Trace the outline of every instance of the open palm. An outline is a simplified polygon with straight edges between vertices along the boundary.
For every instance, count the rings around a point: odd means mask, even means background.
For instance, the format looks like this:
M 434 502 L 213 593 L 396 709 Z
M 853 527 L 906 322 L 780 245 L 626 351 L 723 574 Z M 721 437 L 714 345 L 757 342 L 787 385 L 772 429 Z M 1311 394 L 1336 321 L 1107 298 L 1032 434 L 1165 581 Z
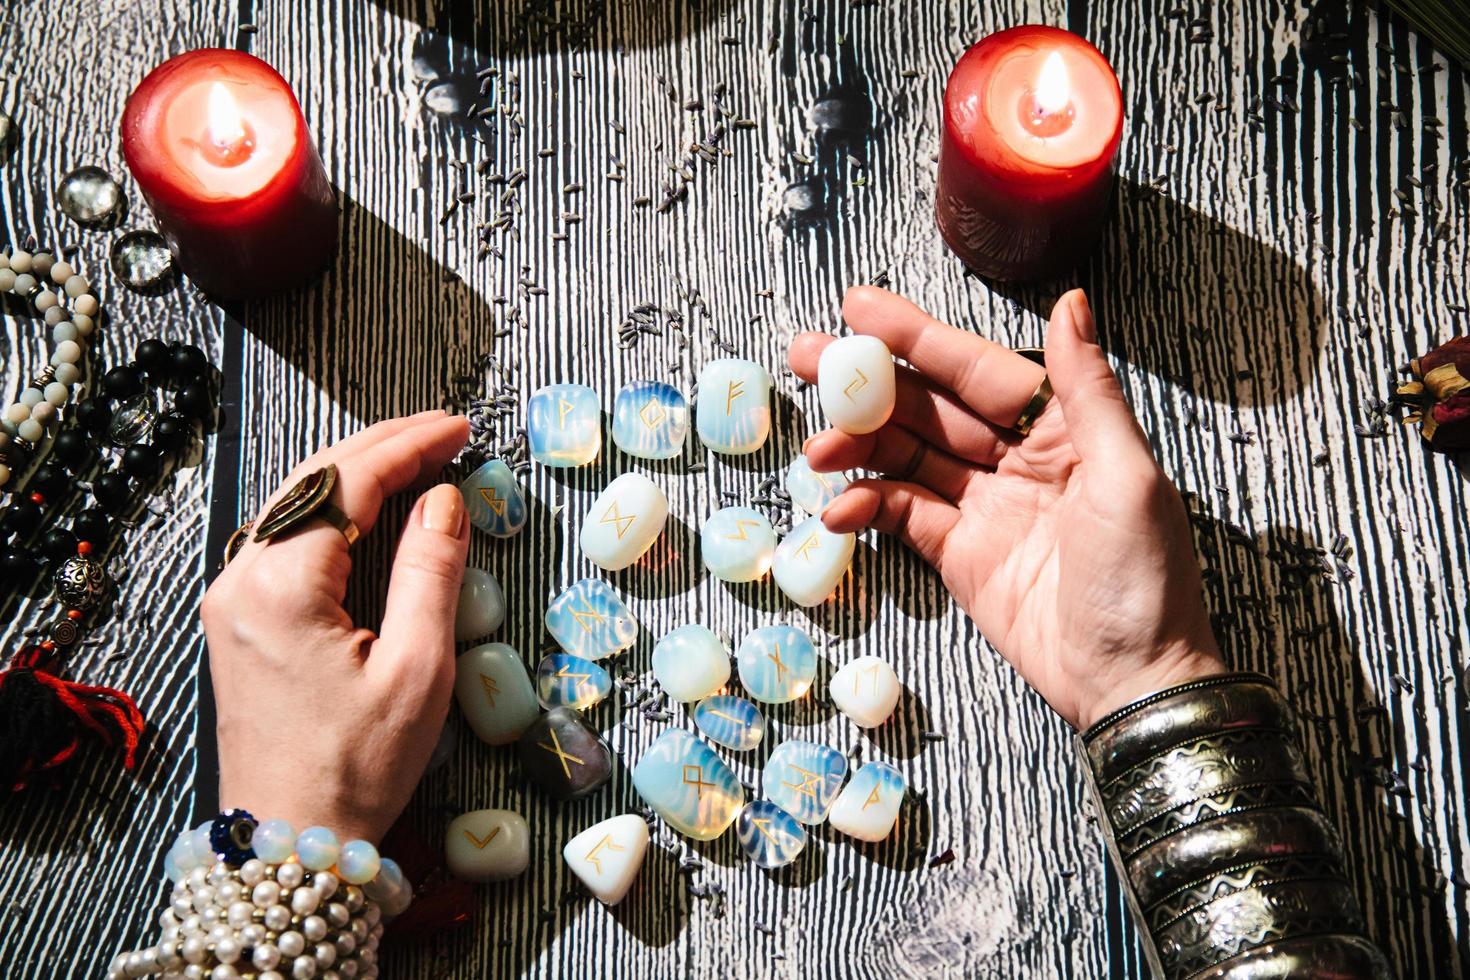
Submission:
M 853 531 L 869 526 L 898 535 L 932 565 L 983 634 L 1068 722 L 1085 727 L 1109 711 L 1148 692 L 1222 669 L 1201 600 L 1199 574 L 1181 498 L 1156 464 L 1094 336 L 1091 314 L 1080 290 L 1062 296 L 1052 314 L 1045 363 L 1056 395 L 1024 439 L 1010 429 L 1043 379 L 1043 368 L 1004 347 L 937 321 L 902 297 L 873 287 L 856 287 L 844 298 L 843 317 L 855 332 L 879 337 L 908 367 L 899 369 L 897 406 L 889 423 L 874 433 L 855 437 L 832 429 L 809 439 L 805 449 L 813 470 L 869 469 L 891 478 L 855 481 L 822 515 L 833 531 Z M 790 362 L 797 375 L 814 381 L 821 352 L 833 337 L 803 333 L 792 343 Z

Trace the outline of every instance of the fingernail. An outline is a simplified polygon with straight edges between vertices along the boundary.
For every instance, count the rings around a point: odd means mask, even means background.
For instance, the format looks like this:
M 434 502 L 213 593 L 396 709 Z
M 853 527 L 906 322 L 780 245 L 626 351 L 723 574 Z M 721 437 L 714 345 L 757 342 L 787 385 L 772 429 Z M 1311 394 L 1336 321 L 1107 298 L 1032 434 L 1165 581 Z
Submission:
M 458 537 L 462 528 L 465 510 L 463 499 L 458 489 L 450 484 L 441 484 L 430 490 L 425 497 L 423 507 L 423 525 L 426 530 L 442 533 L 451 537 Z
M 1091 343 L 1096 341 L 1095 323 L 1084 291 L 1080 289 L 1069 292 L 1069 306 L 1078 336 L 1086 342 Z

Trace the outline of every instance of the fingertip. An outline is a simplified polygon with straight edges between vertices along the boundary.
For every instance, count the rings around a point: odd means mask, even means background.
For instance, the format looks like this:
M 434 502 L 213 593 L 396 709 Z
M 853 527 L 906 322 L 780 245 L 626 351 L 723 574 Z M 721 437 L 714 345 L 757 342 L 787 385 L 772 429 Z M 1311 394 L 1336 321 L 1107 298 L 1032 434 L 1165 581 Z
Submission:
M 793 339 L 788 352 L 788 362 L 792 370 L 805 380 L 812 381 L 816 379 L 818 361 L 822 352 L 835 338 L 830 335 L 814 332 L 802 332 Z
M 876 515 L 881 502 L 880 494 L 872 487 L 854 484 L 828 504 L 820 516 L 825 528 L 834 533 L 855 533 L 867 528 Z

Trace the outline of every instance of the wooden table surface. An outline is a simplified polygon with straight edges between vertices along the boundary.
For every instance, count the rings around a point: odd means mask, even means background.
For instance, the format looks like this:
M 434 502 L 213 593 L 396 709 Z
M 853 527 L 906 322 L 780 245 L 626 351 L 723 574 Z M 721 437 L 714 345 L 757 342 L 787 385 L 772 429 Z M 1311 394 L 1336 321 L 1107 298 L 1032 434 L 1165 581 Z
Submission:
M 179 472 L 152 525 L 129 533 L 120 607 L 74 675 L 133 691 L 150 722 L 148 750 L 135 778 L 92 759 L 62 787 L 0 804 L 0 977 L 99 977 L 118 948 L 144 940 L 164 893 L 158 857 L 213 781 L 211 735 L 195 731 L 202 636 L 194 613 L 221 538 L 309 450 L 386 416 L 510 394 L 504 418 L 482 416 L 490 450 L 512 436 L 529 393 L 549 381 L 584 381 L 603 395 L 645 376 L 690 386 L 704 361 L 732 350 L 776 371 L 778 420 L 767 448 L 744 461 L 690 449 L 683 460 L 648 468 L 611 450 L 582 471 L 530 470 L 531 524 L 510 542 L 475 536 L 472 561 L 501 578 L 512 610 L 500 637 L 534 663 L 549 646 L 540 617 L 552 594 L 592 570 L 573 543 L 583 508 L 618 471 L 647 468 L 668 491 L 674 519 L 649 564 L 610 577 L 645 626 L 618 699 L 593 714 L 622 763 L 608 788 L 574 805 L 552 805 L 520 782 L 510 752 L 486 748 L 460 726 L 451 760 L 426 776 L 410 818 L 431 839 L 462 809 L 510 806 L 531 822 L 533 866 L 521 881 L 482 889 L 474 927 L 387 959 L 393 977 L 1136 977 L 1144 968 L 1086 805 L 1070 734 L 953 607 L 936 578 L 896 542 L 866 535 L 839 601 L 806 613 L 763 587 L 727 587 L 705 574 L 692 541 L 703 518 L 723 502 L 752 500 L 819 424 L 815 397 L 784 371 L 784 348 L 796 330 L 836 330 L 843 287 L 882 278 L 941 316 L 1014 346 L 1038 342 L 1049 301 L 1073 281 L 1089 288 L 1105 345 L 1164 467 L 1188 494 L 1217 631 L 1233 665 L 1273 673 L 1306 715 L 1308 752 L 1377 938 L 1406 978 L 1470 977 L 1470 597 L 1467 473 L 1383 416 L 1382 398 L 1399 364 L 1466 327 L 1470 290 L 1470 91 L 1466 74 L 1400 21 L 1367 6 L 1276 2 L 776 0 L 238 0 L 10 0 L 0 11 L 0 108 L 18 118 L 19 141 L 0 168 L 0 237 L 76 244 L 113 317 L 98 347 L 109 366 L 154 333 L 202 344 L 230 379 L 227 425 L 198 466 Z M 653 638 L 688 621 L 735 636 L 773 621 L 809 627 L 830 669 L 864 653 L 889 658 L 907 687 L 896 720 L 869 738 L 818 697 L 771 713 L 775 737 L 734 768 L 751 783 L 771 743 L 799 736 L 898 764 L 915 790 L 893 839 L 868 847 L 821 828 L 798 866 L 768 874 L 745 863 L 732 835 L 698 846 L 660 827 L 634 892 L 613 911 L 586 898 L 558 856 L 575 831 L 639 804 L 627 769 L 665 726 L 691 724 L 682 705 L 664 722 L 627 707 L 646 684 Z M 124 173 L 116 128 L 126 95 L 149 68 L 172 54 L 208 45 L 246 48 L 275 65 L 295 88 L 343 203 L 343 254 L 316 286 L 226 314 L 187 286 L 146 299 L 113 284 L 105 259 L 116 232 L 81 232 L 54 208 L 59 175 L 85 163 Z M 999 290 L 967 276 L 939 242 L 931 215 L 942 83 L 961 50 L 987 32 L 1028 21 L 1065 25 L 1092 39 L 1118 68 L 1128 117 L 1114 218 L 1094 259 L 1064 284 Z M 403 501 L 361 548 L 353 608 L 373 623 Z M 10 317 L 2 334 L 7 399 L 48 355 L 37 322 Z M 43 602 L 5 602 L 4 650 L 41 617 Z M 152 221 L 131 182 L 129 229 Z M 724 124 L 713 161 L 689 149 Z M 620 324 L 649 322 L 622 346 Z

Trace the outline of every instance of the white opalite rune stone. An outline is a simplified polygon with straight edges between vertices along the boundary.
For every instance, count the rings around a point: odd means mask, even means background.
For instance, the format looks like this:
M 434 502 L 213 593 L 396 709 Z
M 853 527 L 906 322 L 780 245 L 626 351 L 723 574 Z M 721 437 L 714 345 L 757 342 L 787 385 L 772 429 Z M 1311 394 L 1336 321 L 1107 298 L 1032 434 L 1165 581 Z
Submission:
M 506 611 L 504 596 L 498 581 L 491 573 L 477 568 L 466 568 L 460 592 L 455 619 L 455 640 L 462 642 L 473 641 L 494 633 L 503 623 Z
M 487 809 L 468 812 L 454 819 L 448 827 L 445 844 L 446 862 L 451 872 L 463 879 L 474 882 L 500 881 L 515 877 L 523 873 L 529 863 L 530 853 L 528 824 L 520 814 L 510 810 Z
M 621 902 L 641 868 L 649 839 L 648 825 L 639 814 L 624 814 L 601 822 L 573 838 L 563 849 L 563 857 L 572 871 L 602 904 L 611 906 Z
M 696 427 L 700 440 L 712 451 L 732 455 L 755 453 L 765 442 L 770 430 L 772 376 L 762 365 L 742 359 L 728 358 L 707 362 L 700 375 L 696 411 Z
M 887 422 L 894 408 L 896 395 L 894 361 L 884 342 L 872 336 L 849 336 L 837 339 L 823 350 L 818 363 L 818 394 L 824 414 L 835 427 L 850 434 L 865 434 L 876 430 Z
M 674 700 L 684 702 L 698 701 L 720 690 L 727 682 L 731 673 L 730 651 L 717 635 L 703 625 L 691 624 L 676 628 L 659 640 L 652 653 L 652 667 L 656 678 L 666 693 Z
M 831 677 L 828 693 L 836 706 L 858 726 L 867 729 L 878 727 L 890 717 L 900 696 L 901 686 L 895 673 L 888 663 L 876 656 L 863 656 L 844 665 Z
M 668 512 L 668 503 L 664 492 L 648 478 L 638 473 L 626 473 L 613 480 L 593 503 L 584 520 L 580 538 L 582 549 L 589 559 L 605 570 L 619 570 L 636 562 L 652 545 L 664 528 Z
M 769 570 L 777 543 L 776 534 L 769 520 L 758 511 L 744 507 L 727 507 L 715 512 L 701 528 L 701 556 L 705 565 L 715 577 L 727 582 L 748 582 L 763 578 Z
M 884 762 L 871 762 L 860 768 L 834 802 L 828 816 L 829 823 L 838 830 L 855 838 L 870 842 L 878 841 L 888 836 L 894 828 L 906 790 L 906 782 L 902 774 L 893 766 Z
M 796 526 L 782 541 L 776 551 L 772 566 L 773 577 L 780 588 L 792 601 L 802 606 L 815 606 L 830 597 L 848 570 L 855 549 L 856 537 L 852 533 L 835 534 L 827 530 L 819 517 L 813 517 Z

